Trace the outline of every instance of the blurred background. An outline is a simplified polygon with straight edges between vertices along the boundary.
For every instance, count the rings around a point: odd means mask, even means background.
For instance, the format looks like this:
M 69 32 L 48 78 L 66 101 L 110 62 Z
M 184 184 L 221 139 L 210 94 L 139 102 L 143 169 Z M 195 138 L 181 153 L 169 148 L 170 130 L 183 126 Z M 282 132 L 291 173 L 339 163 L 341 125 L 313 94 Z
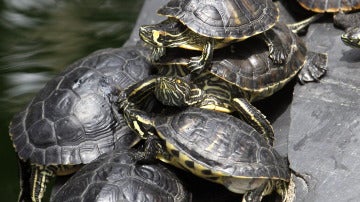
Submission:
M 120 47 L 128 39 L 144 0 L 0 0 L 0 120 L 0 192 L 0 202 L 16 201 L 19 191 L 17 162 L 15 153 L 8 134 L 8 126 L 14 114 L 23 109 L 36 93 L 46 82 L 72 62 L 96 50 L 111 47 Z

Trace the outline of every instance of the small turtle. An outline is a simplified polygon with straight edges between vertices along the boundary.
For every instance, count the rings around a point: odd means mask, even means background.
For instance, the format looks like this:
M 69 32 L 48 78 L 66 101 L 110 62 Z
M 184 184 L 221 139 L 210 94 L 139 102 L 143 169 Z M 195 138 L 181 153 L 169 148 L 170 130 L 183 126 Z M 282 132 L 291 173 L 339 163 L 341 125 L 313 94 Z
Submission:
M 56 202 L 68 202 L 72 201 L 85 202 L 91 201 L 122 202 L 142 202 L 165 201 L 172 202 L 191 201 L 191 194 L 187 191 L 178 177 L 163 165 L 158 163 L 154 164 L 144 164 L 138 163 L 144 159 L 137 150 L 131 149 L 118 149 L 103 155 L 94 161 L 84 166 L 69 179 L 54 195 L 51 201 Z
M 345 33 L 341 37 L 342 41 L 347 45 L 353 47 L 360 48 L 360 12 L 350 13 L 343 13 L 346 12 L 353 12 L 360 9 L 360 0 L 298 0 L 299 4 L 306 9 L 318 13 L 336 13 L 334 16 L 334 24 L 343 29 L 345 29 Z
M 242 117 L 259 132 L 263 134 L 270 140 L 273 138 L 273 131 L 271 126 L 262 113 L 249 103 L 269 96 L 280 89 L 287 83 L 297 75 L 301 82 L 317 81 L 326 71 L 327 55 L 316 53 L 307 50 L 304 42 L 283 23 L 279 23 L 271 29 L 285 43 L 292 48 L 289 53 L 287 61 L 281 65 L 272 63 L 268 56 L 268 51 L 265 43 L 260 43 L 256 37 L 247 40 L 215 52 L 214 57 L 207 70 L 199 75 L 195 74 L 191 74 L 191 78 L 183 79 L 175 76 L 184 76 L 189 73 L 187 66 L 188 61 L 192 54 L 188 51 L 184 51 L 181 49 L 173 49 L 168 52 L 167 56 L 162 58 L 156 64 L 159 69 L 159 74 L 167 76 L 148 80 L 130 88 L 129 96 L 138 93 L 140 88 L 147 89 L 152 89 L 159 101 L 166 105 L 177 106 L 198 106 L 204 108 L 225 112 L 229 112 L 238 111 L 241 117 Z M 248 51 L 240 52 L 244 47 Z
M 27 106 L 24 110 L 15 115 L 10 125 L 9 132 L 19 158 L 21 173 L 21 192 L 19 197 L 20 201 L 41 201 L 49 178 L 56 175 L 65 175 L 71 173 L 82 164 L 87 164 L 103 153 L 113 150 L 116 142 L 128 146 L 135 144 L 139 139 L 129 128 L 123 118 L 117 111 L 114 104 L 120 91 L 137 82 L 147 77 L 151 71 L 151 65 L 145 57 L 150 51 L 143 47 L 136 46 L 127 48 L 109 49 L 98 51 L 74 63 L 61 73 L 47 83 Z
M 177 47 L 194 50 L 202 51 L 202 55 L 190 58 L 189 65 L 192 71 L 200 72 L 212 58 L 213 49 L 221 48 L 233 43 L 241 41 L 256 35 L 261 34 L 263 40 L 265 40 L 269 48 L 269 55 L 272 59 L 274 63 L 281 63 L 285 61 L 290 47 L 279 46 L 278 39 L 272 34 L 271 29 L 279 19 L 279 12 L 277 6 L 270 0 L 227 0 L 219 1 L 197 0 L 171 0 L 168 4 L 158 10 L 158 14 L 163 15 L 169 18 L 157 24 L 140 26 L 139 34 L 143 41 L 154 46 L 153 60 L 157 60 L 160 57 L 165 54 L 165 47 Z
M 290 177 L 290 171 L 287 163 L 267 142 L 263 136 L 246 123 L 231 115 L 210 110 L 198 108 L 189 107 L 182 110 L 180 108 L 167 110 L 161 114 L 151 115 L 143 111 L 137 109 L 130 103 L 125 100 L 120 104 L 125 116 L 131 128 L 144 138 L 147 138 L 145 153 L 148 155 L 152 155 L 160 160 L 186 170 L 200 177 L 223 185 L 233 192 L 244 194 L 243 201 L 260 201 L 263 195 L 269 194 L 275 187 L 284 198 L 287 198 L 286 183 Z M 149 130 L 142 130 L 140 125 L 152 126 L 156 133 L 152 134 Z

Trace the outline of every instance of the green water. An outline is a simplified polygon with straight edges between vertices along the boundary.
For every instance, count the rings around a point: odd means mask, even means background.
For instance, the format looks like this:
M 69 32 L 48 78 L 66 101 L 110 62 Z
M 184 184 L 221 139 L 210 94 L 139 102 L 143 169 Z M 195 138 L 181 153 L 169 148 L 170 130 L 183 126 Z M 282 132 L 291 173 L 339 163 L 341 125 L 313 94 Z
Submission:
M 22 109 L 45 83 L 66 66 L 75 60 L 85 56 L 95 50 L 110 47 L 120 47 L 129 36 L 144 0 L 41 0 L 1 0 L 0 5 L 0 119 L 0 166 L 0 202 L 16 201 L 19 192 L 17 162 L 15 153 L 8 135 L 8 125 L 14 113 Z

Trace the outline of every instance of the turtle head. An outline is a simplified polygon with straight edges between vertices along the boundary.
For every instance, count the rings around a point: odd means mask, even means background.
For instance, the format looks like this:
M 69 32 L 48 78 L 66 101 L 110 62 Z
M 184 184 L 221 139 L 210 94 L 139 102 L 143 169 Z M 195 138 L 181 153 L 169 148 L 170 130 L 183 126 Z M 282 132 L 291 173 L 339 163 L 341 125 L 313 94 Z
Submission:
M 345 33 L 341 36 L 341 39 L 344 43 L 345 44 L 351 47 L 358 48 L 360 48 L 360 27 L 352 27 L 348 29 L 347 29 Z
M 140 27 L 139 34 L 142 40 L 145 42 L 154 46 L 163 47 L 177 47 L 181 44 L 183 44 L 185 40 L 186 41 L 184 33 L 186 32 L 187 28 L 186 26 L 181 23 L 181 22 L 174 18 L 169 18 L 157 24 L 149 25 L 144 25 Z
M 197 86 L 186 80 L 178 77 L 158 77 L 157 84 L 155 88 L 155 95 L 157 99 L 165 105 L 174 106 L 188 106 L 196 104 L 200 102 L 204 99 L 204 94 L 202 90 L 196 87 Z

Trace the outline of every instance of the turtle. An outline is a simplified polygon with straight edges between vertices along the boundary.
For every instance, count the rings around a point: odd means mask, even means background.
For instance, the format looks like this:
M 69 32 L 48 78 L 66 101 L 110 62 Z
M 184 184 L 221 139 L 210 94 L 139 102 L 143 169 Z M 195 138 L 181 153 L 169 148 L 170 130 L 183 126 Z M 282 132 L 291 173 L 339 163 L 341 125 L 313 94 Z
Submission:
M 275 187 L 285 199 L 287 195 L 286 187 L 290 177 L 290 171 L 286 159 L 282 158 L 266 140 L 263 136 L 245 122 L 229 114 L 219 112 L 211 110 L 193 107 L 181 108 L 166 108 L 161 114 L 151 114 L 137 108 L 127 100 L 125 99 L 121 101 L 120 105 L 131 128 L 143 138 L 146 139 L 145 156 L 152 156 L 164 162 L 188 171 L 195 175 L 210 181 L 224 185 L 229 190 L 236 193 L 244 194 L 243 201 L 260 201 L 262 196 L 272 192 Z M 152 130 L 142 130 L 141 125 L 152 126 Z
M 267 57 L 268 51 L 265 43 L 259 43 L 257 36 L 222 49 L 214 51 L 214 58 L 204 72 L 200 74 L 191 74 L 187 64 L 189 59 L 193 54 L 182 49 L 175 49 L 169 50 L 167 55 L 155 63 L 158 69 L 158 74 L 162 76 L 144 81 L 137 85 L 130 87 L 128 94 L 133 96 L 139 92 L 139 89 L 152 90 L 159 101 L 166 105 L 177 106 L 199 106 L 203 108 L 213 109 L 228 113 L 236 111 L 242 117 L 259 132 L 265 135 L 271 143 L 274 135 L 272 128 L 265 116 L 250 103 L 251 102 L 265 98 L 277 91 L 297 75 L 301 82 L 319 81 L 317 80 L 326 73 L 327 55 L 325 54 L 307 51 L 305 43 L 283 23 L 279 23 L 271 29 L 282 41 L 292 48 L 285 63 L 281 65 L 272 63 L 270 58 Z M 240 52 L 244 47 L 248 52 Z M 189 72 L 191 77 L 181 78 L 189 74 Z
M 157 24 L 144 25 L 140 27 L 139 32 L 140 38 L 145 42 L 152 45 L 154 48 L 152 59 L 155 61 L 165 54 L 167 48 L 178 47 L 193 50 L 202 51 L 201 56 L 193 56 L 189 62 L 190 69 L 195 72 L 201 72 L 208 62 L 211 61 L 213 50 L 218 49 L 260 34 L 269 47 L 269 55 L 274 63 L 281 63 L 285 61 L 290 47 L 278 45 L 285 45 L 277 42 L 282 39 L 279 39 L 272 33 L 271 28 L 278 22 L 279 16 L 279 11 L 275 3 L 270 0 L 227 0 L 219 1 L 197 0 L 172 0 L 158 10 L 158 14 L 169 17 L 167 19 Z
M 299 4 L 304 8 L 311 11 L 318 13 L 334 13 L 333 20 L 334 18 L 334 24 L 339 27 L 345 30 L 345 34 L 342 34 L 341 39 L 346 45 L 353 47 L 360 48 L 359 40 L 360 42 L 360 13 L 355 11 L 360 10 L 360 0 L 302 0 L 298 0 Z M 345 12 L 351 12 L 349 13 L 343 13 Z
M 152 71 L 152 67 L 147 58 L 150 52 L 146 47 L 138 46 L 131 47 L 104 49 L 95 52 L 86 57 L 75 62 L 62 72 L 47 83 L 23 110 L 14 115 L 9 127 L 9 134 L 16 152 L 19 158 L 21 176 L 19 201 L 41 201 L 49 178 L 58 175 L 67 175 L 78 169 L 81 165 L 89 163 L 100 155 L 114 149 L 116 141 L 129 147 L 135 144 L 140 140 L 127 125 L 122 115 L 118 113 L 115 103 L 120 92 L 136 82 L 149 76 Z
M 126 202 L 150 202 L 154 201 L 183 202 L 191 201 L 191 194 L 184 186 L 181 180 L 171 171 L 165 166 L 159 163 L 145 164 L 139 162 L 144 159 L 137 149 L 121 148 L 104 154 L 97 159 L 86 165 L 78 171 L 52 196 L 51 201 L 56 202 L 64 202 L 77 201 L 85 202 L 89 201 Z

